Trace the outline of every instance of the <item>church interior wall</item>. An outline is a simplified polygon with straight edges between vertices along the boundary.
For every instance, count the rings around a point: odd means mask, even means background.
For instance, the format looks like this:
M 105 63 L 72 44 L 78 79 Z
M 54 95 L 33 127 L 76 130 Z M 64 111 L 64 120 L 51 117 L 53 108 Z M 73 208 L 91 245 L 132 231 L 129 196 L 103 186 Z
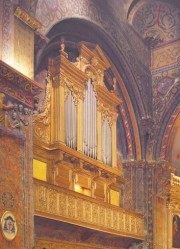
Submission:
M 1 0 L 0 5 L 0 165 L 1 169 L 0 182 L 0 215 L 1 219 L 0 248 L 5 249 L 34 248 L 38 249 L 81 248 L 104 248 L 108 249 L 123 248 L 174 249 L 180 247 L 180 142 L 179 101 L 180 97 L 179 60 L 179 24 L 180 5 L 178 1 L 156 0 L 120 0 L 103 1 L 87 0 L 31 0 L 23 1 Z M 101 121 L 101 111 L 109 123 L 113 141 L 112 163 L 109 167 L 101 161 L 101 138 L 100 140 L 96 159 L 86 157 L 82 152 L 82 110 L 84 83 L 89 76 L 97 85 L 96 96 L 103 106 L 97 110 L 97 118 Z M 75 151 L 65 144 L 65 123 L 61 122 L 65 117 L 63 106 L 70 92 L 78 112 L 77 133 L 78 142 Z M 13 221 L 13 230 L 6 227 L 6 220 L 10 217 Z M 98 134 L 102 132 L 100 122 L 97 126 Z M 76 184 L 81 186 L 81 192 L 76 191 Z M 105 101 L 105 95 L 112 99 L 112 106 L 109 100 Z M 114 121 L 118 117 L 117 127 Z M 33 158 L 35 167 L 33 173 Z

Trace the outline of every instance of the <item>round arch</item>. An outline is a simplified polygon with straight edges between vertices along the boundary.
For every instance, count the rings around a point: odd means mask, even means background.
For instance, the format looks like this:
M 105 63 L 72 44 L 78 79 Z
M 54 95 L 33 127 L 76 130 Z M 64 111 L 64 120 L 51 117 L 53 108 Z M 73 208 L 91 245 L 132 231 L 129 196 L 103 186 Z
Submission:
M 97 44 L 99 45 L 108 58 L 108 60 L 114 75 L 119 83 L 120 93 L 123 100 L 123 107 L 119 110 L 123 119 L 123 127 L 125 131 L 125 139 L 127 140 L 127 144 L 128 156 L 135 159 L 139 160 L 142 158 L 141 147 L 141 141 L 138 124 L 137 118 L 140 117 L 140 112 L 138 104 L 131 85 L 129 81 L 127 76 L 130 71 L 126 72 L 127 64 L 125 69 L 120 61 L 121 57 L 123 59 L 122 54 L 120 58 L 119 58 L 116 45 L 115 45 L 107 34 L 97 26 L 94 24 L 85 20 L 75 18 L 71 19 L 66 19 L 62 21 L 55 24 L 47 34 L 49 41 L 48 43 L 41 53 L 39 61 L 36 69 L 37 73 L 42 62 L 45 62 L 47 57 L 53 52 L 55 53 L 59 51 L 59 46 L 61 38 L 65 39 L 65 44 L 72 47 L 76 48 L 76 44 L 82 41 Z

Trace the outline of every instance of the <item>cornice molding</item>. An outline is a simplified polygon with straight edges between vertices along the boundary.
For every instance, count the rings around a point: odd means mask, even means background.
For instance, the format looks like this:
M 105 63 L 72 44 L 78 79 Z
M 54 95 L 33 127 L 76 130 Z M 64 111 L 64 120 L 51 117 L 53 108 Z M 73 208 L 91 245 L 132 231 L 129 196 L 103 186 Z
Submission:
M 38 93 L 40 91 L 44 89 L 44 87 L 35 81 L 27 77 L 13 68 L 2 61 L 0 59 L 0 91 L 9 96 L 14 98 L 28 106 L 28 107 L 33 108 L 34 104 L 34 95 Z
M 40 22 L 33 17 L 26 11 L 19 6 L 16 6 L 15 10 L 14 15 L 17 17 L 27 25 L 34 30 L 41 29 L 42 25 Z

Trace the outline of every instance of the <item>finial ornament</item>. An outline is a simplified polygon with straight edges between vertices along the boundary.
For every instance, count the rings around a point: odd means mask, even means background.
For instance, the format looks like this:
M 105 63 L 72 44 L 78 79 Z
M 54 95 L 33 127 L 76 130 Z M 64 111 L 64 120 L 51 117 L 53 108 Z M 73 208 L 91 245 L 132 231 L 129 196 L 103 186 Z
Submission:
M 67 59 L 68 55 L 65 51 L 65 39 L 63 36 L 60 41 L 60 55 L 62 55 L 66 57 Z

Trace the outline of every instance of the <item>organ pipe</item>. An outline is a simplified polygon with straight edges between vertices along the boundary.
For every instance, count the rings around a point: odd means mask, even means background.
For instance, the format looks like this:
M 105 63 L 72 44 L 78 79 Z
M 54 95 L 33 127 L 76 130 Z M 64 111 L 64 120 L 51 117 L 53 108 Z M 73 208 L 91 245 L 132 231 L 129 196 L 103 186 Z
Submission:
M 86 155 L 95 159 L 96 159 L 96 149 L 97 145 L 96 132 L 96 98 L 95 93 L 93 89 L 93 85 L 92 84 L 91 79 L 89 79 L 86 85 L 85 91 L 84 106 L 84 116 L 83 125 L 84 129 L 83 140 L 83 151 Z
M 111 146 L 112 148 L 111 135 L 111 128 L 108 122 L 107 118 L 105 118 L 103 122 L 102 129 L 102 159 L 103 163 L 108 164 L 106 165 L 111 165 L 112 159 L 112 150 Z
M 77 109 L 75 104 L 73 100 L 73 97 L 71 93 L 69 93 L 65 101 L 65 142 L 67 146 L 71 148 L 76 149 L 77 145 Z

